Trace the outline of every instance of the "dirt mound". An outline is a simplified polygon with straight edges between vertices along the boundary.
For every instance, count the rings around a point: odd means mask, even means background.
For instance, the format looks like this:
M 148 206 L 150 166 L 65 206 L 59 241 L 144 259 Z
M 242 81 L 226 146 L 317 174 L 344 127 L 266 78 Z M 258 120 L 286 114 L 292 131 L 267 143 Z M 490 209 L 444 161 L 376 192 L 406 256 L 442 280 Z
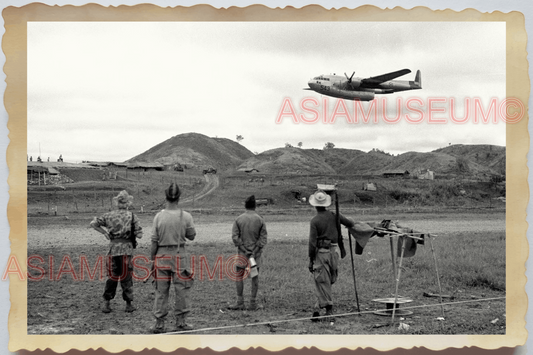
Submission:
M 147 151 L 128 160 L 128 162 L 156 162 L 164 164 L 171 164 L 178 163 L 185 165 L 189 168 L 202 168 L 211 166 L 219 170 L 224 169 L 233 168 L 249 157 L 253 156 L 253 153 L 240 144 L 224 138 L 211 138 L 201 134 L 195 133 L 188 133 L 175 136 L 153 147 Z

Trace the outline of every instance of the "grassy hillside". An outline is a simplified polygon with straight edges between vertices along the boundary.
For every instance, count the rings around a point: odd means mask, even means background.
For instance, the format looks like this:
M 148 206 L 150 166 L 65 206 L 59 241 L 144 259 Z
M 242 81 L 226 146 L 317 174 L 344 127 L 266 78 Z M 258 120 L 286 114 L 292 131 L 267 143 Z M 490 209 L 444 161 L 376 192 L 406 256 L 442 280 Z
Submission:
M 486 170 L 487 167 L 492 173 L 505 174 L 506 154 L 506 148 L 501 146 L 487 145 L 458 145 L 453 145 L 435 150 L 434 152 L 446 154 L 455 157 L 460 157 L 468 162 L 475 169 L 483 166 L 481 170 Z
M 249 169 L 254 168 L 258 170 L 262 173 L 291 174 L 298 174 L 317 173 L 328 174 L 335 173 L 334 169 L 324 161 L 322 157 L 314 150 L 308 150 L 291 147 L 289 148 L 280 148 L 272 149 L 252 157 L 248 159 L 237 167 L 237 169 Z
M 165 164 L 181 163 L 190 168 L 202 169 L 211 166 L 220 171 L 225 170 L 230 173 L 246 169 L 257 169 L 260 173 L 273 174 L 340 174 L 363 175 L 379 175 L 390 171 L 401 170 L 413 173 L 429 169 L 441 176 L 446 175 L 450 177 L 456 176 L 487 180 L 493 175 L 505 175 L 505 147 L 489 145 L 452 145 L 429 152 L 408 152 L 395 156 L 377 149 L 367 152 L 355 149 L 334 148 L 330 149 L 305 149 L 293 147 L 271 149 L 256 155 L 240 144 L 225 138 L 212 138 L 196 133 L 187 133 L 175 136 L 132 158 L 130 162 L 157 162 Z

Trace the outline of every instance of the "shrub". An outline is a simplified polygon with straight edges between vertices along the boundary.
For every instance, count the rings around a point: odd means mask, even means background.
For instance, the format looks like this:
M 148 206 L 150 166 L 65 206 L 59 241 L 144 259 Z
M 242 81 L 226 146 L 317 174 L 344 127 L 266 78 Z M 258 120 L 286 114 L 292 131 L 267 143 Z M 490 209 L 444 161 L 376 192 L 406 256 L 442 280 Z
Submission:
M 407 190 L 395 189 L 396 190 L 391 190 L 388 195 L 392 198 L 401 203 L 407 201 L 408 201 L 420 198 L 421 194 L 420 192 L 411 190 Z

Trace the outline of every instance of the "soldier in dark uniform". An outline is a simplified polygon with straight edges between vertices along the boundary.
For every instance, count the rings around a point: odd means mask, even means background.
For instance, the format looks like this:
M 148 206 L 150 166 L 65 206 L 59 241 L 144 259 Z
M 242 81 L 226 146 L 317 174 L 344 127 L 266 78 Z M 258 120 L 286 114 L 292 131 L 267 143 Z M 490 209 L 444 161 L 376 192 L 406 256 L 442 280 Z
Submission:
M 318 301 L 318 308 L 326 308 L 326 315 L 333 315 L 332 284 L 336 282 L 338 274 L 338 264 L 340 256 L 338 245 L 338 235 L 336 219 L 336 215 L 332 212 L 325 209 L 331 205 L 331 197 L 323 191 L 319 190 L 309 197 L 309 203 L 316 208 L 317 213 L 310 223 L 309 246 L 309 270 L 314 276 L 315 288 Z M 348 227 L 352 227 L 354 222 L 340 214 L 340 223 Z M 329 321 L 335 321 L 332 317 Z M 319 315 L 316 311 L 314 316 Z
M 246 212 L 240 215 L 235 221 L 232 228 L 232 239 L 234 244 L 238 249 L 238 254 L 246 257 L 250 263 L 249 259 L 253 257 L 258 271 L 261 265 L 261 257 L 262 251 L 267 242 L 267 234 L 266 225 L 262 217 L 255 212 L 256 206 L 255 196 L 251 195 L 245 201 L 245 206 Z M 259 275 L 252 276 L 251 298 L 249 308 L 251 310 L 256 310 L 260 307 L 257 302 L 257 296 L 259 285 Z M 236 310 L 245 308 L 244 298 L 243 294 L 244 288 L 244 283 L 243 279 L 236 280 L 237 294 L 237 303 L 228 308 Z M 244 270 L 248 265 L 243 265 L 238 269 L 242 275 Z

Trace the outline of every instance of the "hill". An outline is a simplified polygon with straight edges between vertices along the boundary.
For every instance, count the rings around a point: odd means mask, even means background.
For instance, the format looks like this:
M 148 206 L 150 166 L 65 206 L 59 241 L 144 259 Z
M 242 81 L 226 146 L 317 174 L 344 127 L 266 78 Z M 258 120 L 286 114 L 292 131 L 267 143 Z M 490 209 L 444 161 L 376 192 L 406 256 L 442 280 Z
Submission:
M 429 152 L 408 152 L 395 156 L 376 149 L 369 152 L 353 149 L 334 148 L 330 149 L 306 149 L 291 147 L 271 149 L 256 155 L 240 144 L 225 138 L 212 138 L 196 133 L 188 133 L 175 136 L 130 159 L 128 162 L 156 162 L 164 164 L 184 164 L 189 168 L 203 168 L 211 166 L 219 170 L 233 171 L 238 170 L 257 169 L 260 173 L 273 174 L 337 174 L 360 175 L 380 175 L 384 172 L 406 170 L 412 173 L 419 171 L 432 170 L 438 175 L 456 175 L 476 177 L 486 177 L 495 174 L 505 174 L 505 147 L 490 145 L 452 145 Z
M 253 153 L 243 146 L 226 138 L 211 138 L 201 134 L 195 133 L 185 133 L 173 137 L 128 160 L 128 162 L 157 162 L 163 164 L 172 164 L 179 163 L 185 165 L 189 168 L 202 168 L 210 166 L 220 170 L 229 169 L 233 169 L 243 161 L 253 156 Z
M 364 175 L 381 174 L 386 168 L 389 165 L 394 161 L 394 157 L 387 154 L 382 153 L 375 151 L 373 151 L 366 153 L 358 151 L 358 152 L 346 165 L 341 168 L 340 172 L 344 174 L 357 174 Z
M 461 157 L 471 163 L 473 167 L 481 166 L 488 169 L 494 173 L 505 174 L 506 160 L 506 148 L 501 146 L 489 145 L 465 145 L 460 144 L 456 145 L 453 145 L 435 150 L 434 152 L 444 153 L 456 157 Z
M 288 148 L 277 148 L 266 151 L 250 158 L 237 167 L 238 170 L 249 169 L 254 168 L 258 170 L 262 173 L 291 174 L 305 173 L 306 174 L 312 173 L 319 174 L 332 174 L 336 171 L 325 162 L 319 150 L 309 150 L 298 148 L 290 147 Z
M 292 174 L 296 173 L 313 174 L 379 175 L 391 171 L 408 171 L 412 173 L 429 169 L 439 175 L 453 175 L 470 176 L 475 178 L 489 176 L 493 174 L 505 174 L 505 147 L 488 145 L 455 145 L 428 152 L 407 152 L 396 156 L 377 150 L 373 150 L 367 153 L 356 149 L 343 149 L 337 148 L 321 150 L 317 149 L 304 149 L 291 147 L 272 149 L 252 157 L 243 162 L 237 169 L 249 169 L 254 168 L 263 173 L 277 173 Z

